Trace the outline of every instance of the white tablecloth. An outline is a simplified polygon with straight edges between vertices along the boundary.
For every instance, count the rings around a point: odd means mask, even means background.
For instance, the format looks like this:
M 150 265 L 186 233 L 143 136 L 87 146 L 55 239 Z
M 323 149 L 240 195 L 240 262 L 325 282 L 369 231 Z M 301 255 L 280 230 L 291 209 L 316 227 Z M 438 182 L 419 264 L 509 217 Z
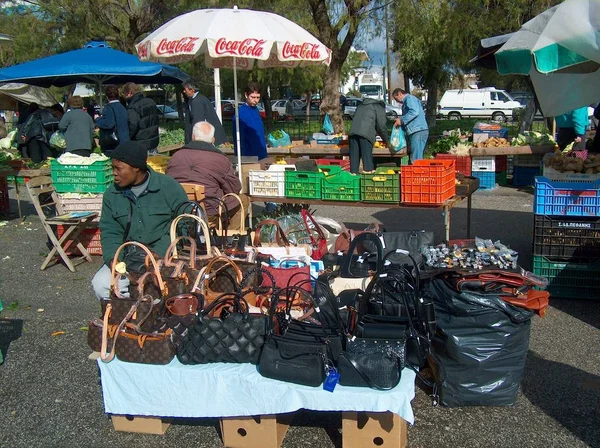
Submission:
M 415 373 L 407 369 L 403 369 L 400 384 L 391 391 L 378 391 L 365 388 L 354 388 L 337 385 L 333 393 L 326 391 L 321 387 L 302 386 L 264 378 L 258 372 L 256 366 L 248 364 L 227 364 L 223 363 L 192 366 L 182 365 L 176 358 L 166 366 L 148 365 L 122 362 L 115 358 L 111 363 L 105 363 L 98 359 L 105 407 L 105 411 L 112 414 L 194 418 L 247 416 L 286 413 L 293 412 L 302 408 L 319 411 L 349 411 L 394 412 L 412 425 L 414 418 L 410 402 L 415 397 Z

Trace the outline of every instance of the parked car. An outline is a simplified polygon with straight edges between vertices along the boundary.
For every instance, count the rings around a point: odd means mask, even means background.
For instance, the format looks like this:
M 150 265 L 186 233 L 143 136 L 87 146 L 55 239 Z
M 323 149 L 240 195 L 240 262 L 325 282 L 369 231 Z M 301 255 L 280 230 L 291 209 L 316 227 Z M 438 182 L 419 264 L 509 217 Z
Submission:
M 344 110 L 344 116 L 346 119 L 350 119 L 353 117 L 357 107 L 363 100 L 362 98 L 348 97 L 346 100 Z M 402 115 L 401 107 L 388 104 L 386 104 L 386 116 L 388 120 L 394 120 L 398 117 Z
M 178 112 L 169 106 L 165 105 L 157 105 L 157 107 L 159 111 L 160 116 L 167 121 L 175 121 L 180 119 Z
M 447 118 L 453 120 L 459 120 L 464 117 L 489 118 L 495 121 L 504 122 L 512 118 L 512 110 L 523 106 L 517 101 L 516 101 L 505 91 L 493 88 L 485 88 L 483 89 L 473 89 L 447 90 L 442 97 L 438 107 L 438 113 L 441 118 Z
M 228 120 L 232 120 L 235 113 L 235 105 L 233 101 L 231 102 L 222 104 L 222 117 L 224 121 Z M 261 104 L 257 105 L 261 119 L 266 120 L 266 112 Z M 277 120 L 279 117 L 279 113 L 273 109 L 273 120 Z M 245 103 L 238 103 L 238 107 Z
M 320 102 L 316 101 L 311 101 L 308 113 L 310 118 L 319 117 L 323 115 L 320 110 Z M 307 107 L 306 103 L 302 102 L 302 106 L 294 108 L 294 117 L 297 119 L 301 119 L 307 116 Z
M 274 112 L 277 111 L 279 115 L 280 116 L 284 116 L 286 113 L 286 108 L 287 100 L 283 99 L 281 100 L 273 100 L 272 103 L 272 108 Z M 304 102 L 303 102 L 299 100 L 292 100 L 293 102 L 293 107 L 296 108 L 300 108 L 304 106 Z

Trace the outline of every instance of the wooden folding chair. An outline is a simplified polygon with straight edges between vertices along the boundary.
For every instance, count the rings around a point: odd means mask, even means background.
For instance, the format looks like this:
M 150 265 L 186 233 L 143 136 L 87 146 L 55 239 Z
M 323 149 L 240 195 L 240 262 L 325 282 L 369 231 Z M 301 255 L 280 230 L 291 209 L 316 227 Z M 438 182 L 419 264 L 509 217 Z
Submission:
M 51 177 L 45 176 L 33 178 L 26 183 L 26 186 L 34 206 L 44 228 L 53 246 L 49 253 L 42 264 L 39 270 L 44 270 L 55 257 L 57 253 L 71 272 L 76 272 L 75 266 L 84 261 L 92 262 L 93 261 L 90 255 L 79 239 L 79 235 L 92 221 L 99 214 L 95 212 L 90 212 L 84 216 L 78 217 L 73 217 L 64 213 L 62 206 L 57 196 Z M 82 255 L 71 260 L 66 252 L 74 243 Z M 56 212 L 54 217 L 46 217 L 44 210 L 45 207 L 55 207 Z M 59 225 L 64 226 L 64 232 L 60 239 L 57 238 L 53 228 Z M 40 201 L 40 194 L 44 199 Z
M 181 183 L 181 185 L 185 191 L 190 201 L 194 201 L 200 203 L 204 200 L 205 196 L 205 189 L 203 185 L 196 184 L 190 183 Z

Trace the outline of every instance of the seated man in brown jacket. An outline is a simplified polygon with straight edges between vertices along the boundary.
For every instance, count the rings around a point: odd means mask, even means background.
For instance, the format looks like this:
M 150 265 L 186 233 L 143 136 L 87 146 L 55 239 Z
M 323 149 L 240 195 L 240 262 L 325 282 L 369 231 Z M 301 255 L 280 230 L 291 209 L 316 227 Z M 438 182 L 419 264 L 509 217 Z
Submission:
M 212 224 L 217 224 L 219 201 L 213 198 L 221 199 L 225 194 L 232 193 L 238 194 L 242 200 L 244 211 L 243 220 L 248 213 L 249 201 L 246 195 L 240 193 L 241 189 L 241 183 L 232 166 L 227 156 L 214 146 L 215 136 L 215 128 L 208 122 L 202 121 L 195 124 L 192 131 L 192 140 L 174 154 L 168 164 L 167 173 L 180 183 L 190 183 L 204 185 L 206 198 L 204 202 L 206 210 Z M 242 219 L 242 210 L 236 198 L 229 196 L 224 201 L 228 211 L 229 221 L 227 228 L 231 230 L 239 229 L 240 219 Z

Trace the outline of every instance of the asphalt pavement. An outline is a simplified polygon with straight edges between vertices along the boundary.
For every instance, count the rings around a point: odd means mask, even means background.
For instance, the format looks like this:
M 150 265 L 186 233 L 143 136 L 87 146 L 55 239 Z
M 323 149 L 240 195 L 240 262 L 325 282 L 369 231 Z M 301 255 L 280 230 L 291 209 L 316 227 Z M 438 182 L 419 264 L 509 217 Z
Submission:
M 24 220 L 13 215 L 0 217 L 0 294 L 5 309 L 0 315 L 0 347 L 6 355 L 4 364 L 0 366 L 0 447 L 123 447 L 127 446 L 160 447 L 222 447 L 215 419 L 175 420 L 164 436 L 115 432 L 104 410 L 96 363 L 87 358 L 90 353 L 84 329 L 90 319 L 99 315 L 99 307 L 90 290 L 90 280 L 101 264 L 101 257 L 94 257 L 94 262 L 80 265 L 74 274 L 60 264 L 43 271 L 38 270 L 47 251 L 45 234 L 30 204 L 26 204 Z M 418 387 L 413 404 L 415 423 L 408 431 L 408 447 L 474 447 L 600 447 L 600 301 L 553 299 L 546 317 L 533 319 L 525 374 L 516 404 L 509 407 L 473 407 L 455 408 L 433 407 L 426 393 Z M 526 268 L 531 268 L 532 220 L 532 191 L 500 187 L 493 191 L 476 193 L 473 198 L 472 235 L 500 240 L 520 253 L 520 262 Z M 390 231 L 421 229 L 434 230 L 438 241 L 443 238 L 443 217 L 440 210 L 404 210 L 347 207 L 316 207 L 317 213 L 358 228 L 377 219 Z M 341 446 L 341 413 L 300 411 L 295 418 L 282 446 L 288 448 Z M 451 238 L 464 238 L 466 231 L 466 208 L 464 203 L 452 210 Z M 11 211 L 16 211 L 15 192 L 11 190 Z

